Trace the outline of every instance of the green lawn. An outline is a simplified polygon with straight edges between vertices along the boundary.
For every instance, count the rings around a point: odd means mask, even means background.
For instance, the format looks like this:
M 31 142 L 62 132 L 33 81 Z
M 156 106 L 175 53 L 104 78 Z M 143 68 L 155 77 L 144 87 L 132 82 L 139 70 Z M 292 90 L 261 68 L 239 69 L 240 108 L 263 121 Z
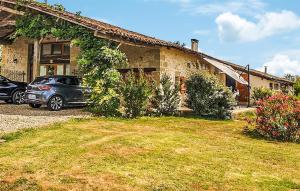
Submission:
M 223 121 L 212 121 L 199 119 L 177 118 L 144 118 L 137 120 L 103 119 L 80 120 L 36 130 L 29 130 L 25 132 L 10 134 L 3 137 L 8 141 L 0 146 L 0 190 L 153 190 L 241 190 L 300 190 L 300 145 L 289 143 L 279 143 L 256 139 L 242 135 L 243 122 Z

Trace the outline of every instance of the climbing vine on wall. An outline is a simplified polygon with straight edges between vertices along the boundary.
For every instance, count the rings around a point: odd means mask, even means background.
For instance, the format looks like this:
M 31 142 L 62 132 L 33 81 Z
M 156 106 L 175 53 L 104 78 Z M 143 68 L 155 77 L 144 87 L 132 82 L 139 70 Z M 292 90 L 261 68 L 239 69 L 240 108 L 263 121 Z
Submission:
M 78 64 L 80 71 L 83 75 L 85 84 L 93 89 L 91 99 L 92 103 L 91 106 L 98 108 L 96 112 L 100 110 L 100 114 L 105 115 L 113 116 L 117 114 L 119 100 L 118 89 L 116 81 L 120 80 L 120 76 L 116 69 L 118 67 L 126 65 L 127 63 L 126 55 L 117 49 L 117 45 L 114 43 L 94 36 L 93 31 L 83 27 L 49 15 L 36 13 L 28 11 L 16 20 L 16 31 L 13 38 L 23 37 L 31 39 L 37 39 L 41 40 L 46 37 L 50 36 L 62 40 L 71 40 L 71 46 L 76 46 L 80 48 L 80 54 L 77 59 Z M 61 5 L 52 7 L 52 8 L 59 7 L 56 9 L 63 11 L 64 9 Z M 106 108 L 110 106 L 114 108 L 108 108 L 108 113 Z M 79 12 L 76 16 L 80 17 Z M 113 101 L 113 105 L 109 103 Z M 102 109 L 102 105 L 106 107 Z

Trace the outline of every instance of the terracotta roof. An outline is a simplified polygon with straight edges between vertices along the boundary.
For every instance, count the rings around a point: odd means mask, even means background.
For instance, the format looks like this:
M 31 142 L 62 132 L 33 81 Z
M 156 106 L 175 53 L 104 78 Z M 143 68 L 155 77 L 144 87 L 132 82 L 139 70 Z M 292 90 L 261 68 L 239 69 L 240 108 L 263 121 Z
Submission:
M 244 67 L 212 57 L 203 53 L 194 51 L 190 49 L 180 46 L 177 44 L 169 42 L 152 37 L 128 30 L 109 24 L 83 16 L 79 16 L 73 13 L 66 11 L 62 11 L 55 9 L 55 8 L 45 4 L 32 1 L 27 1 L 23 6 L 37 11 L 63 19 L 72 23 L 77 24 L 95 31 L 100 34 L 113 39 L 121 39 L 128 42 L 139 44 L 155 46 L 171 48 L 179 49 L 188 53 L 194 54 L 199 56 L 206 57 L 217 60 L 229 65 L 238 70 L 242 70 L 243 72 Z M 288 80 L 260 72 L 255 70 L 251 70 L 251 75 L 256 75 L 273 80 L 282 81 L 288 83 L 293 83 Z M 17 0 L 0 0 L 2 2 L 10 4 L 15 5 L 17 4 Z

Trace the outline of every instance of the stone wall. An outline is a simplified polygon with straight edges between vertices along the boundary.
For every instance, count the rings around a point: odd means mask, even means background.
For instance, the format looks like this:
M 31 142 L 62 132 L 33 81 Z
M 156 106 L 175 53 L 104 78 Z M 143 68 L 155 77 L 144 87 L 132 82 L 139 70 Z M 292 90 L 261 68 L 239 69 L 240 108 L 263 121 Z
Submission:
M 251 75 L 250 78 L 250 84 L 252 88 L 253 91 L 253 88 L 258 88 L 262 87 L 266 88 L 270 88 L 270 83 L 272 83 L 274 88 L 274 90 L 280 90 L 280 84 L 280 83 L 273 81 L 269 80 L 256 76 Z M 275 89 L 275 84 L 277 84 L 279 88 L 279 89 Z
M 27 79 L 27 75 L 28 51 L 28 47 L 29 41 L 24 39 L 17 39 L 13 44 L 9 45 L 5 45 L 3 46 L 2 61 L 2 67 L 3 69 L 12 70 L 18 71 L 25 72 L 25 79 Z
M 220 80 L 223 83 L 225 83 L 225 74 L 221 74 L 219 70 L 210 64 L 198 55 L 190 54 L 180 51 L 175 49 L 161 48 L 160 54 L 160 59 L 161 73 L 164 73 L 172 77 L 173 81 L 179 78 L 188 78 L 190 74 L 191 74 L 198 71 L 207 71 L 211 73 L 211 74 L 215 74 Z
M 157 71 L 152 72 L 152 75 L 155 80 L 159 80 L 160 78 L 160 52 L 159 48 L 149 47 L 144 47 L 132 46 L 124 44 L 120 46 L 121 51 L 126 54 L 129 63 L 128 66 L 124 67 L 124 69 L 140 68 L 141 69 L 154 69 Z

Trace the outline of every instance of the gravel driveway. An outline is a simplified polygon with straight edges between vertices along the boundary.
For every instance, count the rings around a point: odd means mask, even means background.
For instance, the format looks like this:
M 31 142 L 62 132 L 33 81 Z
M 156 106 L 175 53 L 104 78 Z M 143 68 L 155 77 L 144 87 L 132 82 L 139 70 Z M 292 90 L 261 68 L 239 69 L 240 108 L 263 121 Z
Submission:
M 61 111 L 55 112 L 47 110 L 47 108 L 43 107 L 39 109 L 34 109 L 25 104 L 26 105 L 14 105 L 5 103 L 0 101 L 0 131 L 8 132 L 13 131 L 20 129 L 26 128 L 30 128 L 52 124 L 57 122 L 61 122 L 66 121 L 72 118 L 81 118 L 91 116 L 88 112 L 83 111 L 83 108 L 75 108 L 65 109 Z

